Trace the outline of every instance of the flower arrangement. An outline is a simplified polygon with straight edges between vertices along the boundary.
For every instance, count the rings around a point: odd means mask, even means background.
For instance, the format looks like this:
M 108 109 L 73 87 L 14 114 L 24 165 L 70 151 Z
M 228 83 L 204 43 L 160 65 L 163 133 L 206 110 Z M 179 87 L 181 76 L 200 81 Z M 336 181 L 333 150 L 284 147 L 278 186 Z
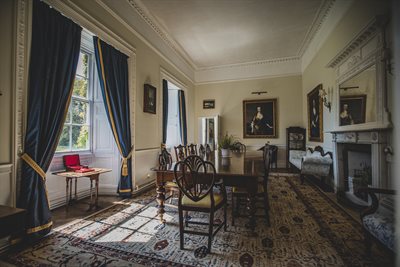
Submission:
M 222 149 L 230 149 L 234 147 L 235 146 L 233 146 L 236 140 L 234 136 L 227 133 L 219 140 L 219 148 Z

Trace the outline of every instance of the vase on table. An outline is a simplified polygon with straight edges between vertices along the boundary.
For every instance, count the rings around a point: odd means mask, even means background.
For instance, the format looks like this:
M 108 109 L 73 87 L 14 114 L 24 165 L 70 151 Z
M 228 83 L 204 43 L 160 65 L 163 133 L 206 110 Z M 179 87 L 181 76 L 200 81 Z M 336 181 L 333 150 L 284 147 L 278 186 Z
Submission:
M 227 149 L 221 148 L 221 156 L 224 157 L 229 157 L 230 155 L 230 149 Z

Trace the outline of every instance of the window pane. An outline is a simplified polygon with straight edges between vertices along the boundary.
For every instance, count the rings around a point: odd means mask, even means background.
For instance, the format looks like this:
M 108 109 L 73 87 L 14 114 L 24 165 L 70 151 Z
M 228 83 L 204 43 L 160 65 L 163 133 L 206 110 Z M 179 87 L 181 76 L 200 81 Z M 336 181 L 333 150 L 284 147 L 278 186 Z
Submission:
M 75 78 L 73 91 L 73 95 L 76 96 L 84 98 L 88 98 L 88 82 L 86 78 L 81 78 L 83 77 L 76 76 Z
M 73 99 L 72 102 L 72 123 L 77 124 L 84 124 L 87 122 L 88 114 L 88 103 L 81 101 Z
M 175 146 L 181 143 L 181 139 L 179 123 L 179 117 L 178 96 L 178 90 L 171 90 L 171 88 L 168 92 L 168 115 L 167 136 L 166 144 L 168 148 L 169 147 Z
M 69 136 L 69 132 L 70 126 L 64 126 L 60 137 L 59 143 L 57 147 L 56 152 L 61 152 L 70 150 L 69 149 L 69 144 L 70 146 L 69 140 L 70 140 Z
M 89 131 L 88 126 L 72 126 L 72 150 L 88 150 L 89 148 Z
M 79 56 L 79 57 L 76 74 L 82 77 L 88 77 L 88 55 L 84 53 L 81 52 Z
M 66 116 L 65 123 L 70 123 L 71 121 L 70 122 L 71 118 L 71 104 L 68 109 L 67 115 Z

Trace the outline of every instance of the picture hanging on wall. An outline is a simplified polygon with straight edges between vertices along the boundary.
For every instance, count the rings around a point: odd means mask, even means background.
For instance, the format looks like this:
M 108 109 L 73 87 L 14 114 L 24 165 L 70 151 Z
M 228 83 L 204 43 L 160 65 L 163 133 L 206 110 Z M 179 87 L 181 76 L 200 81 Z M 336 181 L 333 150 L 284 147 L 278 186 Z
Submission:
M 351 96 L 340 96 L 340 115 L 339 113 L 340 121 L 340 126 L 349 125 L 354 124 L 365 123 L 366 111 L 366 95 L 353 95 Z
M 203 109 L 214 109 L 215 107 L 215 100 L 211 99 L 213 100 L 210 99 L 208 100 L 203 100 Z
M 307 98 L 308 121 L 308 133 L 309 141 L 319 142 L 323 142 L 323 102 L 319 95 L 319 90 L 322 89 L 322 83 L 317 86 L 310 92 L 308 93 Z
M 277 99 L 265 99 L 261 100 L 243 100 L 243 138 L 278 138 L 277 131 Z
M 144 100 L 143 111 L 149 113 L 156 114 L 156 88 L 153 86 L 149 84 L 144 84 Z

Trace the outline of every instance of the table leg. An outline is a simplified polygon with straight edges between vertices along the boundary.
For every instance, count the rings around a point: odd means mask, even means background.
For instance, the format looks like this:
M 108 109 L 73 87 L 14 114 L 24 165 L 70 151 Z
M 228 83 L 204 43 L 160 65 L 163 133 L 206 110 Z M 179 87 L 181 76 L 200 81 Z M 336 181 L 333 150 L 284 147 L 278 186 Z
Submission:
M 164 182 L 159 182 L 161 183 L 158 183 L 156 191 L 157 193 L 158 210 L 158 214 L 161 223 L 165 223 L 165 221 L 163 217 L 165 213 L 165 205 L 164 207 L 165 200 L 165 193 L 166 191 L 164 186 Z
M 99 184 L 99 174 L 97 174 L 97 176 L 96 174 L 94 178 L 95 180 L 95 190 L 96 188 L 95 197 L 95 209 L 99 208 L 98 207 L 98 200 Z
M 93 181 L 94 180 L 90 179 L 90 202 L 88 211 L 90 211 L 92 209 L 93 203 L 93 194 L 92 190 L 93 186 Z
M 256 236 L 255 230 L 256 226 L 256 219 L 255 215 L 256 211 L 256 204 L 257 184 L 257 180 L 254 180 L 254 182 L 248 184 L 248 188 L 247 207 L 246 206 L 249 216 L 249 221 L 247 225 L 250 230 L 251 230 L 252 234 Z
M 70 181 L 70 188 L 69 199 L 71 202 L 72 198 L 72 192 L 73 182 L 73 178 L 71 178 Z
M 75 178 L 75 200 L 77 201 L 78 200 L 77 193 L 77 178 Z
M 68 213 L 69 199 L 68 195 L 69 189 L 69 179 L 70 178 L 66 177 L 66 210 Z

